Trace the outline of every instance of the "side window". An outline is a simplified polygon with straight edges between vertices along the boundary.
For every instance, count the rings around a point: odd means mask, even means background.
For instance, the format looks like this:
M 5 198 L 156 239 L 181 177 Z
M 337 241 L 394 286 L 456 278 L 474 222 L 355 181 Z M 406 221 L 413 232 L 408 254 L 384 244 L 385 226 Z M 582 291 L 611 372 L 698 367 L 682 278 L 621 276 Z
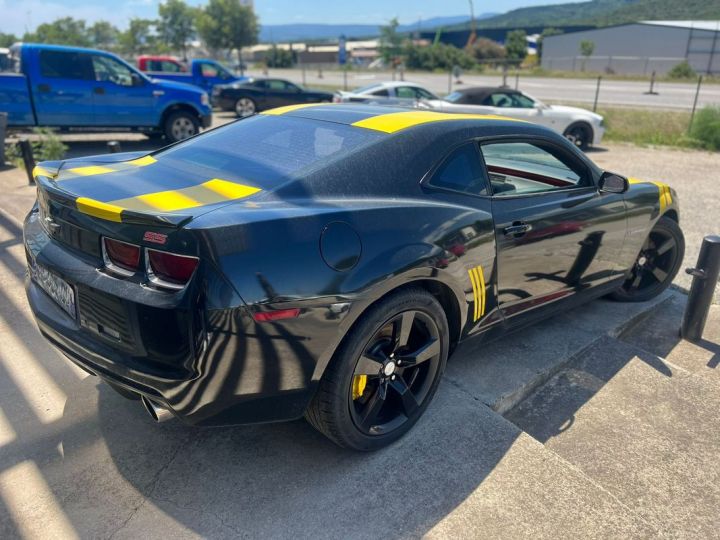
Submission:
M 267 88 L 266 81 L 264 80 L 257 80 L 252 82 L 252 86 L 253 86 L 260 89 L 265 89 Z
M 179 65 L 173 62 L 165 61 L 161 61 L 160 63 L 161 67 L 161 71 L 167 72 L 171 72 L 176 73 L 181 71 L 181 69 Z
M 372 94 L 370 95 L 384 97 L 389 97 L 389 93 L 388 89 L 385 88 L 383 89 L 372 92 Z
M 396 97 L 401 98 L 416 99 L 417 95 L 415 91 L 415 88 L 411 87 L 404 87 L 396 87 Z
M 487 195 L 487 180 L 480 159 L 476 143 L 467 143 L 452 152 L 442 163 L 432 176 L 429 185 L 435 187 L 477 195 Z
M 484 143 L 481 148 L 494 196 L 511 196 L 591 185 L 590 173 L 583 165 L 552 146 L 525 142 Z
M 65 51 L 41 50 L 39 56 L 40 72 L 43 77 L 85 80 L 91 80 L 94 78 L 92 68 L 88 54 Z
M 111 57 L 96 55 L 92 55 L 92 63 L 95 75 L 95 80 L 102 82 L 111 82 L 121 86 L 133 86 L 133 80 L 132 76 L 133 72 L 125 65 Z
M 423 99 L 434 100 L 438 99 L 438 98 L 428 91 L 422 88 L 416 88 L 415 90 L 417 98 Z
M 483 104 L 496 107 L 513 107 L 513 101 L 512 96 L 506 93 L 493 93 L 484 100 Z
M 218 77 L 218 70 L 216 66 L 212 64 L 202 63 L 200 67 L 201 67 L 201 75 L 204 77 Z
M 535 106 L 535 102 L 530 98 L 522 94 L 514 94 L 513 96 L 515 107 L 524 108 L 532 108 Z
M 288 90 L 287 85 L 285 81 L 279 80 L 267 80 L 266 83 L 267 87 L 271 90 L 276 91 L 284 91 Z

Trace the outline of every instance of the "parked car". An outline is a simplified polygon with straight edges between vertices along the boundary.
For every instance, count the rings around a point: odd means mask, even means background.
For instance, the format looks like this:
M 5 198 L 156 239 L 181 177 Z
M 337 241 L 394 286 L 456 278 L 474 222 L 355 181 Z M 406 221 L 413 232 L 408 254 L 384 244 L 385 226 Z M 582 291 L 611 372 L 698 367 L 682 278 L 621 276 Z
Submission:
M 140 71 L 147 72 L 183 73 L 188 71 L 186 64 L 176 57 L 163 55 L 141 55 L 137 57 L 137 66 Z
M 416 106 L 419 101 L 424 100 L 440 100 L 437 96 L 420 85 L 402 81 L 394 81 L 390 82 L 380 82 L 356 89 L 350 92 L 344 91 L 340 91 L 336 92 L 334 102 L 350 102 L 385 105 Z
M 195 85 L 211 94 L 215 85 L 246 81 L 249 77 L 235 75 L 219 62 L 209 59 L 194 59 L 190 61 L 189 68 L 178 60 L 171 57 L 161 56 L 140 56 L 138 60 L 138 67 L 154 79 L 167 80 Z M 159 68 L 163 71 L 156 71 L 152 68 Z
M 66 129 L 133 130 L 155 135 L 164 135 L 172 142 L 197 134 L 201 127 L 209 127 L 212 118 L 208 95 L 195 87 L 172 82 L 151 80 L 113 54 L 103 51 L 73 47 L 38 44 L 20 44 L 11 49 L 18 72 L 0 74 L 0 110 L 8 112 L 8 126 L 15 127 L 48 126 Z
M 287 80 L 266 78 L 257 78 L 241 83 L 235 83 L 228 85 L 216 85 L 211 98 L 212 104 L 224 110 L 234 110 L 239 117 L 245 117 L 267 109 L 294 104 L 329 102 L 333 101 L 333 93 L 320 90 L 306 89 Z
M 290 105 L 245 118 L 149 155 L 117 154 L 40 164 L 35 174 L 39 200 L 24 222 L 24 242 L 29 268 L 27 296 L 41 333 L 72 361 L 105 380 L 124 396 L 141 400 L 155 420 L 176 416 L 189 424 L 214 425 L 291 420 L 303 416 L 337 444 L 360 450 L 378 449 L 401 437 L 419 419 L 435 394 L 449 354 L 461 340 L 491 338 L 609 293 L 619 301 L 645 301 L 670 285 L 684 257 L 676 193 L 663 183 L 634 180 L 601 170 L 569 141 L 543 126 L 501 118 L 371 106 L 367 105 Z
M 443 99 L 430 100 L 419 104 L 423 107 L 445 112 L 458 112 L 484 114 L 497 114 L 529 121 L 546 126 L 562 134 L 582 150 L 586 150 L 589 146 L 600 144 L 605 130 L 602 116 L 584 109 L 566 106 L 548 105 L 522 92 L 504 87 L 472 87 L 454 91 Z

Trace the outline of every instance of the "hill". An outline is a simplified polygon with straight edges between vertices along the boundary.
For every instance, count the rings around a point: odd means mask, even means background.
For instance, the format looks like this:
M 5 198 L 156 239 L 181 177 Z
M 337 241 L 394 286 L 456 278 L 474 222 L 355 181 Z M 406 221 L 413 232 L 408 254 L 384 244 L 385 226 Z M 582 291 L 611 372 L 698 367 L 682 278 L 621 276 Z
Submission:
M 380 25 L 364 24 L 326 24 L 301 23 L 295 24 L 262 25 L 260 32 L 260 42 L 278 42 L 316 40 L 336 40 L 340 35 L 344 35 L 348 38 L 354 38 L 377 37 L 380 32 Z M 399 32 L 411 32 L 421 30 L 429 30 L 437 28 L 461 24 L 469 20 L 468 15 L 450 16 L 436 17 L 399 26 Z M 488 13 L 478 16 L 478 19 L 493 17 L 497 13 Z
M 506 13 L 482 20 L 477 26 L 487 28 L 509 28 L 527 26 L 554 26 L 578 24 L 586 24 L 602 26 L 647 20 L 720 20 L 720 2 L 713 0 L 593 0 L 564 4 L 554 4 L 515 9 Z M 452 26 L 452 30 L 468 28 L 468 23 Z

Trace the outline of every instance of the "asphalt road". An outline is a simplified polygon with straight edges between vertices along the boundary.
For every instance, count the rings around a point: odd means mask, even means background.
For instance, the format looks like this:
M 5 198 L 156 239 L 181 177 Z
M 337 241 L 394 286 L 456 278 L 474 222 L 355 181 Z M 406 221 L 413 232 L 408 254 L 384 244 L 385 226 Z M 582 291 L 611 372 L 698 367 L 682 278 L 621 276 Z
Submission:
M 609 80 L 603 80 L 601 84 L 598 101 L 600 105 L 685 110 L 692 109 L 697 83 L 658 82 L 655 86 L 656 95 L 648 95 L 649 84 L 644 82 Z M 595 79 L 549 78 L 537 77 L 520 77 L 518 88 L 541 100 L 562 103 L 586 103 L 592 105 L 595 97 L 597 83 Z M 414 72 L 405 74 L 405 80 L 417 83 L 442 96 L 449 92 L 449 74 Z M 343 73 L 339 71 L 323 71 L 320 79 L 317 70 L 306 70 L 305 77 L 307 86 L 318 85 L 333 85 L 341 89 L 344 85 Z M 392 73 L 365 72 L 347 72 L 347 85 L 350 89 L 382 81 L 392 80 Z M 462 84 L 452 84 L 453 89 L 475 86 L 497 86 L 502 84 L 502 74 L 491 75 L 466 75 L 461 76 Z M 697 106 L 720 105 L 720 84 L 706 84 L 702 86 Z M 269 76 L 283 77 L 302 84 L 302 71 L 297 69 L 270 69 Z M 514 87 L 516 82 L 514 75 L 508 74 L 507 84 Z M 252 75 L 262 76 L 261 72 L 251 72 Z

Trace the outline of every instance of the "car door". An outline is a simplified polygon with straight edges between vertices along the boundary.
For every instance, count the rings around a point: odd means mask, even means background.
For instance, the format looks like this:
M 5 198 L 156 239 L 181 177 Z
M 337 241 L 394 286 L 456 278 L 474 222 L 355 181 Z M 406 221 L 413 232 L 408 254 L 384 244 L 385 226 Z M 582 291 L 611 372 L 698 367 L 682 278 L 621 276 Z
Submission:
M 93 100 L 94 79 L 90 55 L 84 52 L 65 50 L 41 49 L 39 53 L 39 79 L 32 82 L 33 86 L 32 90 L 39 125 L 48 126 L 91 126 L 95 124 L 95 115 Z
M 430 199 L 464 209 L 435 233 L 433 241 L 438 247 L 438 255 L 434 262 L 436 267 L 454 276 L 456 282 L 462 286 L 466 294 L 467 304 L 467 321 L 464 333 L 471 334 L 488 328 L 503 320 L 498 308 L 495 283 L 496 271 L 496 252 L 489 183 L 480 155 L 477 140 L 470 140 L 453 148 L 423 180 L 423 188 Z
M 269 107 L 277 107 L 304 102 L 300 88 L 293 84 L 283 80 L 277 79 L 267 79 L 265 82 L 267 90 L 267 101 Z
M 121 126 L 130 127 L 154 125 L 157 121 L 157 112 L 155 108 L 156 98 L 153 85 L 128 66 L 112 56 L 100 54 L 92 54 L 91 58 L 95 83 L 93 90 L 93 99 L 96 117 L 96 124 L 104 126 Z
M 214 85 L 227 83 L 233 79 L 232 74 L 223 67 L 215 62 L 203 61 L 196 61 L 198 73 L 200 76 L 196 84 L 200 85 L 206 92 L 210 93 Z
M 553 308 L 555 302 L 609 283 L 621 273 L 618 262 L 627 230 L 624 199 L 621 194 L 601 193 L 596 186 L 595 174 L 589 164 L 575 152 L 556 142 L 540 138 L 527 139 L 505 139 L 483 142 L 481 150 L 490 181 L 497 253 L 498 302 L 505 320 L 521 323 L 524 319 L 543 313 L 542 307 Z
M 395 96 L 400 104 L 406 104 L 409 106 L 413 106 L 418 100 L 418 94 L 415 87 L 409 86 L 396 86 L 395 89 Z

